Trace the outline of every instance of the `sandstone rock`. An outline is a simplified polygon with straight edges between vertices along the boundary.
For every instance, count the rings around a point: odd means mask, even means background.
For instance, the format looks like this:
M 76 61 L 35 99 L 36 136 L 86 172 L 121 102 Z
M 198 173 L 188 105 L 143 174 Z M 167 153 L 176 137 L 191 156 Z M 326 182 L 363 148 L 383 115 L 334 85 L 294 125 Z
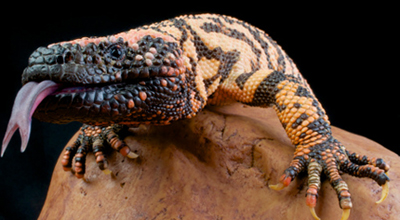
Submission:
M 267 184 L 275 184 L 291 160 L 294 150 L 273 110 L 249 107 L 238 104 L 231 106 L 207 109 L 191 120 L 183 120 L 168 126 L 143 126 L 130 130 L 134 133 L 125 139 L 128 145 L 140 155 L 137 160 L 124 159 L 119 153 L 113 153 L 108 159 L 113 175 L 105 175 L 97 167 L 92 154 L 88 154 L 87 161 L 86 182 L 61 169 L 60 158 L 55 168 L 45 204 L 38 219 L 266 219 L 313 219 L 305 203 L 306 175 L 301 175 L 282 191 L 275 191 L 268 188 Z M 334 136 L 350 150 L 363 154 L 383 158 L 391 167 L 389 173 L 390 181 L 390 193 L 387 199 L 379 205 L 374 203 L 381 197 L 381 188 L 373 180 L 343 175 L 344 180 L 348 183 L 352 196 L 353 208 L 349 219 L 400 219 L 400 163 L 399 156 L 376 143 L 363 137 L 333 127 Z M 324 177 L 316 210 L 321 219 L 340 219 L 341 213 L 336 194 Z

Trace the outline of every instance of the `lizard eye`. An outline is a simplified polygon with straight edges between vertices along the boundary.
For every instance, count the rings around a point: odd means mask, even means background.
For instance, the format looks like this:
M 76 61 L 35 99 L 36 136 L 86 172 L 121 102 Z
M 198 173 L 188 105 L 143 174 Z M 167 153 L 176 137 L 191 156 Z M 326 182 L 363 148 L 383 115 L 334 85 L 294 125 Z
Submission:
M 125 55 L 125 50 L 120 46 L 122 45 L 116 44 L 109 46 L 108 52 L 110 56 L 113 60 L 120 60 L 124 59 Z

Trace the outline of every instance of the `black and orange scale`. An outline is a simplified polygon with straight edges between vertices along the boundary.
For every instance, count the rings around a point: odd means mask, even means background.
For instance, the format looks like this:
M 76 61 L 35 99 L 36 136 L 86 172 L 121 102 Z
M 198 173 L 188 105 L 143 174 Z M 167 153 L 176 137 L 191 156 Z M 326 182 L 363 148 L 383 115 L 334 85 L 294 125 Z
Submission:
M 118 135 L 122 125 L 135 126 L 141 124 L 151 124 L 166 125 L 176 120 L 193 117 L 207 105 L 220 105 L 235 101 L 253 106 L 273 107 L 296 150 L 292 161 L 282 176 L 279 183 L 270 187 L 278 190 L 284 188 L 302 171 L 307 171 L 309 176 L 306 202 L 317 220 L 314 209 L 321 184 L 320 177 L 323 171 L 337 193 L 340 206 L 344 211 L 342 219 L 347 219 L 352 205 L 348 187 L 339 174 L 342 172 L 358 177 L 368 177 L 374 180 L 380 185 L 386 187 L 389 179 L 386 173 L 390 167 L 381 159 L 371 158 L 348 152 L 342 144 L 332 136 L 330 123 L 324 110 L 294 63 L 275 41 L 261 30 L 247 23 L 228 16 L 208 14 L 182 16 L 105 37 L 88 37 L 41 47 L 31 55 L 28 66 L 23 73 L 23 82 L 50 80 L 63 85 L 63 89 L 59 90 L 45 98 L 33 115 L 40 120 L 56 123 L 66 123 L 72 121 L 79 121 L 85 124 L 82 128 L 78 139 L 73 146 L 67 148 L 62 162 L 65 170 L 73 170 L 77 177 L 83 177 L 85 169 L 85 157 L 88 151 L 93 151 L 100 168 L 108 173 L 104 142 L 127 157 L 135 159 L 138 155 L 130 151 Z M 384 194 L 389 190 L 385 187 Z

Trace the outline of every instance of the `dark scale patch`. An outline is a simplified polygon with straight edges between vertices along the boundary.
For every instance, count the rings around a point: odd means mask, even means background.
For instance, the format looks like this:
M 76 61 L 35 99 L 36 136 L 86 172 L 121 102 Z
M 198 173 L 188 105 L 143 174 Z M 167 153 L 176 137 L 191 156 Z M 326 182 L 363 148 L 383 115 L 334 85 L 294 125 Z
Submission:
M 325 151 L 326 149 L 330 149 L 334 148 L 332 147 L 335 143 L 333 142 L 335 141 L 333 137 L 329 136 L 328 139 L 323 142 L 319 144 L 314 145 L 309 148 L 311 152 L 315 152 L 312 154 L 315 155 L 315 158 L 320 160 L 322 157 L 321 153 Z
M 297 103 L 296 102 L 293 106 L 296 108 L 300 108 L 301 106 L 301 104 Z
M 214 18 L 212 19 L 215 23 L 207 22 L 206 22 L 199 28 L 202 28 L 205 32 L 209 33 L 211 32 L 220 33 L 232 38 L 243 41 L 244 42 L 248 44 L 252 51 L 256 56 L 257 58 L 256 63 L 252 62 L 252 71 L 248 73 L 243 73 L 243 76 L 242 76 L 235 80 L 237 84 L 242 90 L 244 85 L 251 75 L 253 74 L 260 69 L 260 63 L 261 51 L 255 47 L 254 42 L 248 38 L 245 34 L 235 29 L 228 28 L 218 19 L 220 18 Z
M 293 158 L 293 160 L 297 160 L 296 166 L 291 166 L 284 171 L 285 175 L 293 180 L 298 174 L 304 170 L 304 169 L 308 164 L 308 160 L 305 159 L 304 156 L 297 156 Z
M 275 71 L 270 74 L 263 80 L 255 91 L 253 100 L 250 104 L 250 105 L 261 106 L 267 105 L 274 104 L 276 103 L 276 99 L 275 97 L 279 90 L 276 86 L 282 81 L 286 79 L 285 75 L 281 72 Z
M 277 63 L 277 65 L 281 72 L 285 73 L 286 71 L 285 53 L 281 50 L 277 43 L 265 33 L 253 27 L 244 21 L 236 20 L 236 23 L 248 29 L 248 30 L 253 36 L 256 41 L 260 44 L 264 51 L 265 56 L 266 55 L 268 63 L 268 66 L 270 69 L 274 69 L 272 63 L 270 59 L 271 53 L 269 49 L 270 45 L 275 48 L 278 54 Z M 264 41 L 261 37 L 262 34 L 268 41 Z
M 298 86 L 298 87 L 295 93 L 295 96 L 304 97 L 313 97 L 307 88 L 306 88 L 302 86 Z
M 222 33 L 222 31 L 221 26 L 210 22 L 209 23 L 205 23 L 199 28 L 202 28 L 205 32 L 209 33 L 211 32 Z
M 329 125 L 323 118 L 319 118 L 308 125 L 307 127 L 312 130 L 318 132 L 316 133 L 320 134 L 324 136 L 328 136 L 331 135 L 331 130 Z
M 314 99 L 312 105 L 317 108 L 317 112 L 316 113 L 320 116 L 324 116 L 325 114 L 323 110 L 321 109 L 318 101 Z
M 297 128 L 298 126 L 302 124 L 302 122 L 308 118 L 309 116 L 307 114 L 303 113 L 304 114 L 300 115 L 300 117 L 296 119 L 296 120 L 292 125 L 291 127 L 293 128 Z
M 236 78 L 235 83 L 240 87 L 238 88 L 243 89 L 244 87 L 244 85 L 247 81 L 259 68 L 257 67 L 256 66 L 253 62 L 254 61 L 251 61 L 252 71 L 248 73 L 244 73 L 240 75 Z
M 276 50 L 278 54 L 277 65 L 278 63 L 278 69 L 280 68 L 282 72 L 286 72 L 286 66 L 285 57 L 285 53 L 281 50 L 279 46 L 272 38 L 267 35 L 264 36 L 270 41 L 270 42 Z
M 267 35 L 254 28 L 253 28 L 249 25 L 243 22 L 243 26 L 247 28 L 254 38 L 261 46 L 262 47 L 267 58 L 268 64 L 268 68 L 273 69 L 274 69 L 271 60 L 271 51 L 268 49 L 270 44 L 271 45 L 275 48 L 278 53 L 277 66 L 281 69 L 280 71 L 284 73 L 286 72 L 286 66 L 285 57 L 286 57 L 284 52 L 279 48 L 278 44 Z M 264 37 L 268 39 L 269 42 L 267 42 L 262 39 L 261 38 L 260 34 L 264 35 Z
M 303 80 L 303 79 L 299 77 L 294 77 L 296 76 L 292 75 L 286 73 L 287 79 L 288 80 L 290 81 L 288 82 L 292 82 L 302 85 L 304 85 Z
M 223 25 L 218 19 L 218 25 L 213 23 L 205 23 L 199 28 L 202 28 L 205 32 L 210 33 L 210 32 L 221 33 L 231 38 L 237 39 L 243 41 L 248 44 L 257 58 L 257 62 L 259 62 L 259 59 L 261 55 L 261 51 L 257 49 L 254 45 L 253 41 L 247 38 L 245 34 L 235 29 L 231 29 L 224 26 Z M 257 63 L 257 66 L 259 66 L 259 63 Z
M 277 109 L 280 113 L 281 112 L 285 110 L 287 106 L 285 105 L 277 105 Z
M 183 43 L 188 39 L 188 35 L 187 30 L 183 27 L 187 26 L 186 22 L 184 20 L 180 19 L 174 19 L 172 23 L 173 23 L 174 27 L 178 28 L 182 33 L 181 34 L 181 38 L 179 42 L 181 47 L 183 47 Z
M 274 69 L 271 60 L 271 52 L 269 49 L 270 45 L 276 49 L 278 57 L 277 59 L 277 63 L 276 63 L 281 72 L 284 73 L 286 72 L 286 58 L 290 63 L 288 64 L 292 65 L 292 68 L 295 69 L 292 62 L 279 46 L 273 39 L 263 32 L 243 21 L 238 20 L 234 20 L 224 17 L 227 22 L 232 23 L 230 24 L 235 23 L 244 27 L 252 34 L 254 38 L 260 45 L 262 47 L 267 58 L 268 64 L 268 68 L 270 69 Z M 260 37 L 263 36 L 267 41 L 264 40 Z
M 240 55 L 238 51 L 231 51 L 225 54 L 224 52 L 221 56 L 220 59 L 220 61 L 221 63 L 218 69 L 217 74 L 210 78 L 211 79 L 204 80 L 204 82 L 207 89 L 214 81 L 220 77 L 221 77 L 220 83 L 224 81 L 232 70 L 233 66 L 237 61 Z M 219 47 L 215 49 L 219 49 L 222 51 Z
M 203 57 L 210 59 L 214 59 L 219 60 L 221 64 L 216 75 L 211 78 L 204 81 L 206 88 L 212 84 L 215 80 L 221 77 L 221 83 L 227 78 L 232 69 L 234 64 L 239 60 L 240 52 L 236 50 L 230 51 L 225 52 L 219 47 L 212 49 L 208 48 L 199 35 L 188 25 L 186 23 L 183 19 L 179 19 L 174 22 L 174 24 L 178 29 L 182 31 L 182 35 L 181 44 L 188 39 L 187 35 L 189 34 L 187 32 L 188 30 L 193 37 L 193 42 L 196 49 L 197 57 L 199 60 Z M 207 28 L 213 29 L 217 28 L 210 24 Z M 197 63 L 193 63 L 192 67 L 196 68 Z
M 230 24 L 232 24 L 237 20 L 235 20 L 223 15 L 219 16 L 224 19 L 224 21 Z
M 206 101 L 200 96 L 198 90 L 197 92 L 197 87 L 195 78 L 196 74 L 195 73 L 197 64 L 193 58 L 190 58 L 190 64 L 191 64 L 193 68 L 193 72 L 191 71 L 187 71 L 186 78 L 186 82 L 187 80 L 188 84 L 185 88 L 185 90 L 187 94 L 191 94 L 190 90 L 191 91 L 195 91 L 195 99 L 199 100 L 202 104 L 202 108 L 206 103 Z M 187 97 L 188 103 L 187 101 L 187 106 L 189 106 L 190 111 L 188 111 L 187 115 L 189 115 L 192 111 L 191 104 L 189 101 L 189 99 L 191 98 Z
M 253 71 L 249 73 L 244 73 L 240 75 L 236 78 L 235 82 L 239 87 L 241 89 L 245 88 L 244 87 L 245 82 L 247 82 L 247 81 L 254 73 Z
M 220 19 L 220 17 L 206 17 L 209 19 L 215 22 L 216 23 L 220 24 L 221 26 L 222 24 L 222 23 Z
M 238 60 L 240 56 L 240 51 L 234 50 L 233 51 L 229 51 L 225 54 L 224 55 L 221 61 L 222 63 L 218 71 L 218 75 L 222 75 L 221 82 L 225 80 L 232 69 L 234 65 Z
M 325 115 L 324 111 L 320 108 L 319 103 L 311 93 L 310 90 L 302 86 L 298 86 L 297 91 L 296 89 L 295 95 L 301 97 L 313 98 L 312 106 L 316 107 L 317 108 L 317 112 L 316 112 L 319 116 L 323 116 Z

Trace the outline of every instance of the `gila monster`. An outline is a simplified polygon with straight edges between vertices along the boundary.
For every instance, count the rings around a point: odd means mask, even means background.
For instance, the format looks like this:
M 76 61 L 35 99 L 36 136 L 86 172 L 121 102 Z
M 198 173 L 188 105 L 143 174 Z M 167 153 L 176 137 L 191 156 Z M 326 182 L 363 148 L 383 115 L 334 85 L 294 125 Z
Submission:
M 62 164 L 65 171 L 71 170 L 79 179 L 85 176 L 85 156 L 92 151 L 100 169 L 107 173 L 111 172 L 108 168 L 106 154 L 108 148 L 118 151 L 125 157 L 134 158 L 138 157 L 124 142 L 122 137 L 129 126 L 137 126 L 141 124 L 167 125 L 177 120 L 192 118 L 207 105 L 220 105 L 235 101 L 254 106 L 274 108 L 282 125 L 295 148 L 293 159 L 276 185 L 269 185 L 270 189 L 280 190 L 287 186 L 302 171 L 308 171 L 308 188 L 306 192 L 306 203 L 315 219 L 319 219 L 314 210 L 321 184 L 320 175 L 324 173 L 337 194 L 340 206 L 343 210 L 342 219 L 348 219 L 352 206 L 348 186 L 340 176 L 342 172 L 358 177 L 369 177 L 382 186 L 382 198 L 377 203 L 382 202 L 388 194 L 388 166 L 382 159 L 371 158 L 348 151 L 340 142 L 333 137 L 329 121 L 325 111 L 294 63 L 275 41 L 261 30 L 247 23 L 228 16 L 208 14 L 182 16 L 105 37 L 87 37 L 37 48 L 29 58 L 29 63 L 22 75 L 23 86 L 16 97 L 10 121 L 3 142 L 1 154 L 2 156 L 14 132 L 19 128 L 22 140 L 21 152 L 25 150 L 29 138 L 31 116 L 50 123 L 67 123 L 73 121 L 78 121 L 84 124 L 75 143 L 65 149 Z

